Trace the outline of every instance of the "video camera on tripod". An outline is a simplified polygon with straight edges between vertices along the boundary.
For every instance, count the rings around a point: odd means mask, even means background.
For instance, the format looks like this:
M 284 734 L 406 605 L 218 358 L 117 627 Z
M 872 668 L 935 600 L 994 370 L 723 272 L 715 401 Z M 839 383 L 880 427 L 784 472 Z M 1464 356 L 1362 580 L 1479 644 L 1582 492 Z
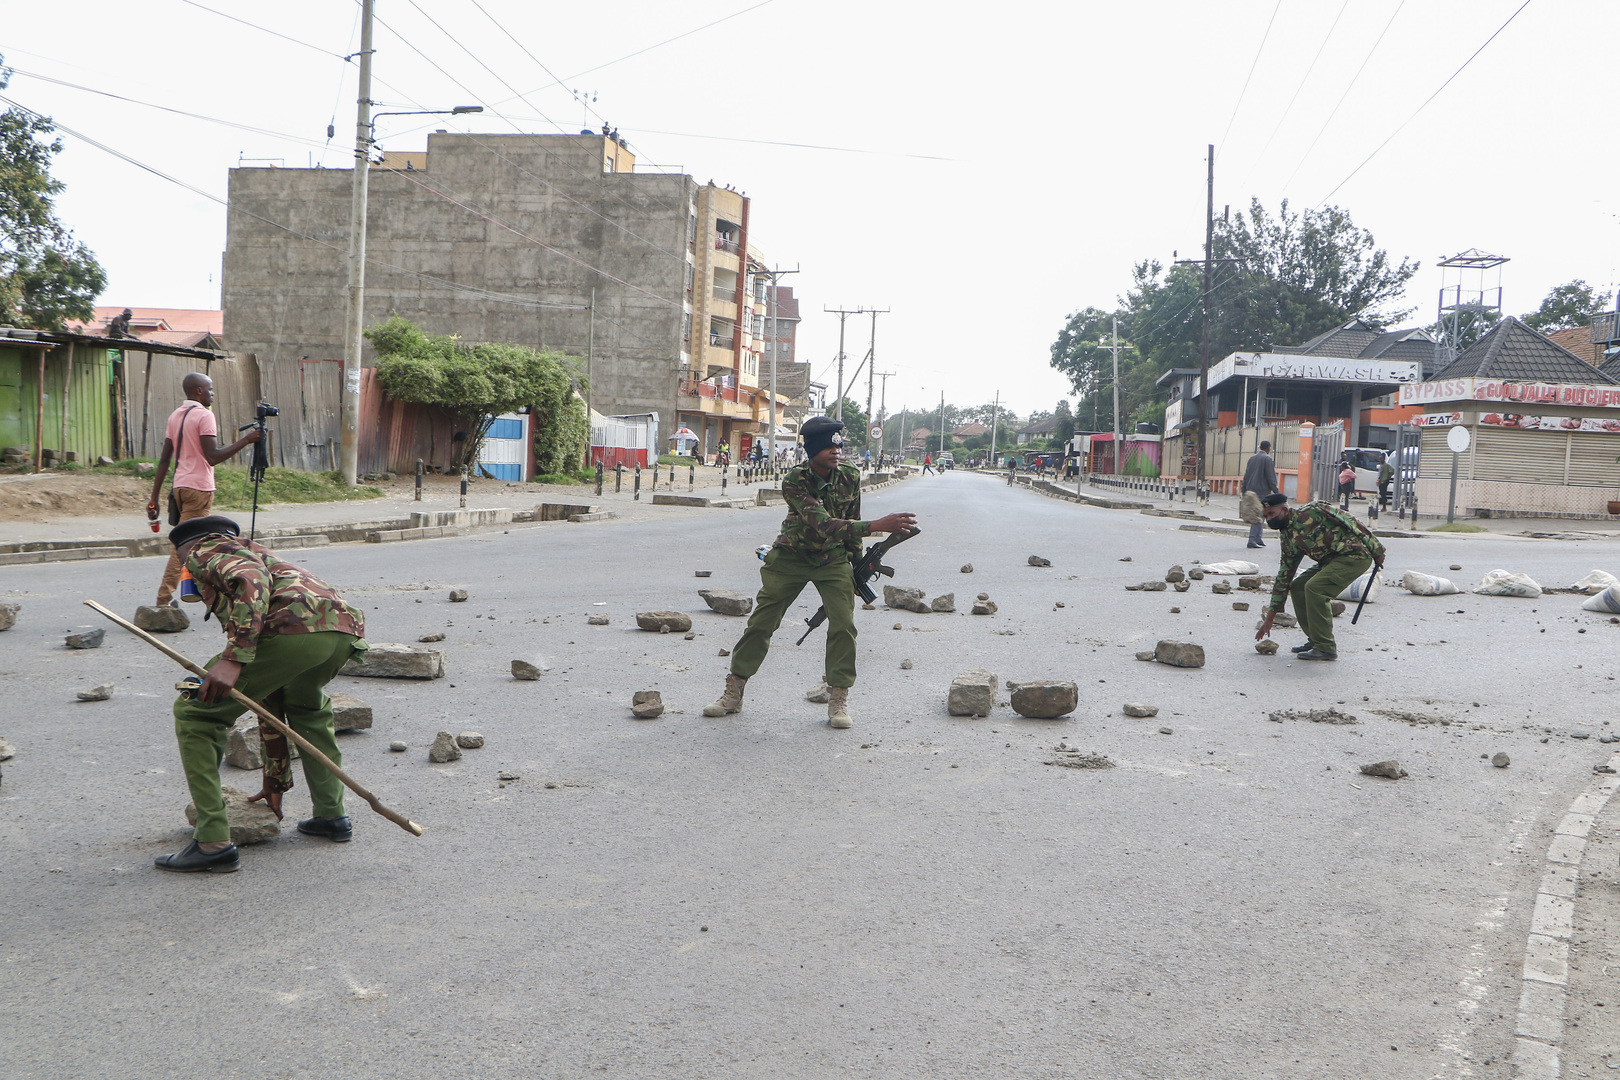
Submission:
M 254 488 L 252 514 L 249 539 L 253 539 L 256 529 L 256 516 L 260 485 L 268 468 L 268 455 L 265 437 L 266 433 L 265 418 L 279 416 L 279 408 L 262 400 L 256 407 L 256 420 L 238 428 L 239 433 L 255 428 L 261 437 L 253 444 L 249 475 Z

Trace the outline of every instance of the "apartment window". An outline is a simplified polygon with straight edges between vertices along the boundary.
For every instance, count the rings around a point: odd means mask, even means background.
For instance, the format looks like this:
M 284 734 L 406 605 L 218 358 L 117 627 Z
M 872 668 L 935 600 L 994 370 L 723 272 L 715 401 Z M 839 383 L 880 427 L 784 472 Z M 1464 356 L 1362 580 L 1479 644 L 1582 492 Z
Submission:
M 762 302 L 766 300 L 766 284 L 765 277 L 755 277 L 754 286 L 754 300 Z
M 1287 415 L 1286 397 L 1271 397 L 1265 399 L 1264 415 L 1269 418 L 1279 418 Z
M 694 288 L 695 276 L 695 268 L 693 264 L 688 261 L 685 268 L 685 287 L 686 293 L 690 296 Z
M 693 320 L 692 312 L 685 312 L 683 315 L 683 341 L 690 342 L 692 332 Z
M 751 332 L 754 337 L 759 338 L 763 336 L 763 325 L 764 321 L 763 316 L 757 314 L 752 317 L 751 326 Z

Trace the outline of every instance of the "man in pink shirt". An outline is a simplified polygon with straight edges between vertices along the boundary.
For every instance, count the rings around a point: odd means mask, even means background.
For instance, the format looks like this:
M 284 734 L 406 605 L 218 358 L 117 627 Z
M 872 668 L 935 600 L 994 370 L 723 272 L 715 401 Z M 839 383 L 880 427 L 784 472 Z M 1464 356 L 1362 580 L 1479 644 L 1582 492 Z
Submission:
M 171 461 L 175 467 L 171 492 L 179 507 L 179 522 L 211 515 L 215 489 L 214 466 L 228 460 L 246 446 L 259 440 L 259 431 L 250 430 L 240 439 L 221 449 L 217 444 L 218 428 L 216 419 L 210 409 L 214 398 L 213 384 L 209 377 L 198 372 L 184 376 L 182 387 L 187 400 L 170 415 L 147 512 L 150 520 L 158 520 L 160 495 Z M 157 606 L 169 604 L 180 579 L 182 563 L 175 553 L 171 553 L 157 595 Z

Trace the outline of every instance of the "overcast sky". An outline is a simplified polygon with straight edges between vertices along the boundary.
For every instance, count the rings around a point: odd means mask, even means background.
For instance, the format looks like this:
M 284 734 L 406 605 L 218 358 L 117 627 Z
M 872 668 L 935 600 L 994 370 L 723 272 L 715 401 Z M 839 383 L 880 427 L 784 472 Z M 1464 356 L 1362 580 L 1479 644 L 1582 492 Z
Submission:
M 801 356 L 830 371 L 838 324 L 822 307 L 880 306 L 877 349 L 890 406 L 988 402 L 996 392 L 1018 413 L 1051 408 L 1069 387 L 1048 365 L 1050 343 L 1074 308 L 1111 305 L 1139 258 L 1196 257 L 1203 238 L 1205 145 L 1216 143 L 1216 208 L 1260 200 L 1312 207 L 1330 196 L 1391 253 L 1423 261 L 1406 303 L 1431 322 L 1442 257 L 1472 246 L 1512 257 L 1502 276 L 1508 313 L 1531 311 L 1550 287 L 1576 277 L 1613 291 L 1620 225 L 1609 54 L 1620 30 L 1616 0 L 1534 0 L 1413 120 L 1413 113 L 1519 9 L 1524 0 L 1265 0 L 968 4 L 786 0 L 541 4 L 486 0 L 377 0 L 376 96 L 384 109 L 486 104 L 482 117 L 428 118 L 431 127 L 490 132 L 575 130 L 610 120 L 644 161 L 737 187 L 753 197 L 753 236 L 773 261 L 803 270 L 788 280 L 802 299 Z M 3 95 L 219 199 L 239 158 L 345 167 L 351 159 L 356 74 L 357 2 L 201 0 L 204 4 L 296 40 L 280 38 L 183 1 L 59 3 L 7 5 L 0 50 L 16 72 Z M 108 269 L 105 304 L 216 308 L 226 211 L 218 204 L 64 133 L 62 214 Z M 383 118 L 377 131 L 387 150 L 423 147 L 422 118 Z M 264 129 L 259 134 L 149 108 L 154 104 Z M 132 105 L 38 79 L 36 74 L 138 100 Z M 568 90 L 595 92 L 588 117 Z

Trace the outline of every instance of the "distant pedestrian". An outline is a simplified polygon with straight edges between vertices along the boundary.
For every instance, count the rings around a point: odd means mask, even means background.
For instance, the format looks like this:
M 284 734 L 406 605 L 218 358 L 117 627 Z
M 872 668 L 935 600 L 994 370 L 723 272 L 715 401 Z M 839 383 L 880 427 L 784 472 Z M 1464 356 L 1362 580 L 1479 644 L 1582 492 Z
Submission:
M 1264 518 L 1261 500 L 1280 491 L 1274 461 L 1270 453 L 1271 447 L 1270 441 L 1262 441 L 1247 463 L 1241 488 L 1240 517 L 1251 526 L 1247 546 L 1251 549 L 1264 547 L 1263 532 Z
M 1341 500 L 1341 508 L 1348 511 L 1351 498 L 1355 494 L 1356 484 L 1356 470 L 1347 459 L 1341 459 L 1339 464 L 1338 483 L 1338 489 Z
M 175 466 L 168 507 L 171 525 L 211 515 L 216 484 L 213 469 L 261 437 L 257 429 L 250 429 L 239 439 L 223 448 L 217 447 L 218 423 L 210 408 L 214 399 L 213 382 L 206 374 L 190 373 L 181 382 L 186 401 L 170 415 L 146 513 L 150 521 L 158 521 L 161 491 L 171 463 Z M 181 561 L 176 551 L 171 553 L 157 592 L 157 606 L 170 604 L 181 576 Z
M 1389 488 L 1394 476 L 1394 469 L 1387 456 L 1380 467 L 1377 480 L 1379 497 L 1379 505 L 1381 509 L 1387 509 L 1389 505 Z
M 934 473 L 935 471 L 932 466 L 932 462 L 931 455 L 925 453 L 923 464 L 922 473 L 925 475 Z

